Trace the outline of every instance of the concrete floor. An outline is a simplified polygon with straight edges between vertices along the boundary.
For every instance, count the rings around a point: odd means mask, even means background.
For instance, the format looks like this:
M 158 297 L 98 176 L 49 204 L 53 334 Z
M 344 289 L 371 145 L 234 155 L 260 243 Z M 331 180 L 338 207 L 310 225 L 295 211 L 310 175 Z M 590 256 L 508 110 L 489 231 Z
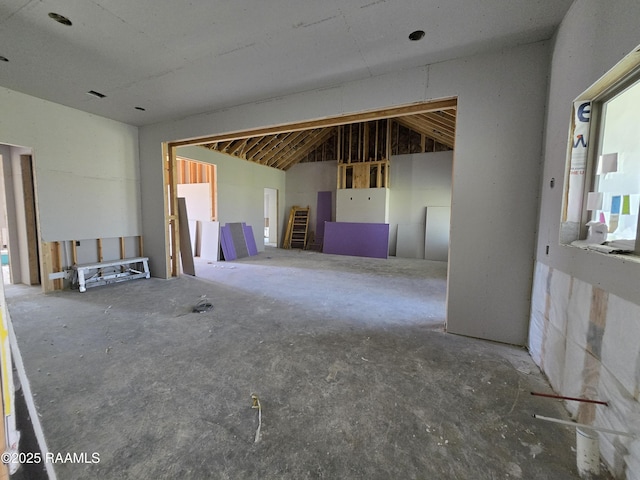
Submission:
M 9 309 L 50 451 L 100 453 L 98 464 L 62 464 L 55 466 L 59 479 L 469 479 L 576 479 L 574 429 L 534 419 L 532 413 L 568 419 L 561 402 L 530 395 L 531 391 L 551 392 L 549 386 L 524 349 L 446 334 L 443 329 L 446 282 L 446 263 L 399 259 L 379 260 L 270 249 L 256 257 L 221 263 L 197 262 L 198 278 L 140 280 L 91 289 L 84 293 L 68 291 L 45 295 L 29 287 L 11 286 L 6 289 Z M 259 397 L 262 408 L 261 440 L 254 442 L 259 411 L 252 409 L 252 393 Z M 190 312 L 204 298 L 215 306 L 207 313 Z

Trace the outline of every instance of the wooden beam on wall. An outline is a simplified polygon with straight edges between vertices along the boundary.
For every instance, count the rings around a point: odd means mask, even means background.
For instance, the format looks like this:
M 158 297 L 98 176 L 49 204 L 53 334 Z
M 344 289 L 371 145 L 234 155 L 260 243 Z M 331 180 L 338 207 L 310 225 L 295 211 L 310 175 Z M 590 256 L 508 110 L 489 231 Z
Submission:
M 20 155 L 20 162 L 22 181 L 26 229 L 27 252 L 28 258 L 29 285 L 36 285 L 40 284 L 40 270 L 39 265 L 38 242 L 39 237 L 37 227 L 35 195 L 33 176 L 32 160 L 31 155 Z
M 170 143 L 163 143 L 163 156 L 165 163 L 164 175 L 165 179 L 164 197 L 165 203 L 165 240 L 166 262 L 166 273 L 167 277 L 175 277 L 179 275 L 179 244 L 177 204 L 176 170 L 177 166 L 175 145 Z
M 425 102 L 358 113 L 341 115 L 329 118 L 319 119 L 254 129 L 178 141 L 171 143 L 175 147 L 191 145 L 200 145 L 224 141 L 235 140 L 262 135 L 273 135 L 286 132 L 342 125 L 371 120 L 389 118 L 418 113 L 457 109 L 457 98 L 449 98 L 441 100 Z

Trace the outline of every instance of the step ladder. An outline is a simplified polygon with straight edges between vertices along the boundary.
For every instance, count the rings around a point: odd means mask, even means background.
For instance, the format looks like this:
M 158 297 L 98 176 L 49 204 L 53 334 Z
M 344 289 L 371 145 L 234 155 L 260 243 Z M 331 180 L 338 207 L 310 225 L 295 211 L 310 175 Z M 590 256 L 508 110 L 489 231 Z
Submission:
M 286 230 L 285 237 L 283 244 L 283 248 L 287 249 L 294 248 L 305 249 L 307 241 L 309 216 L 310 208 L 308 207 L 305 208 L 297 206 L 293 206 L 290 211 L 289 219 Z

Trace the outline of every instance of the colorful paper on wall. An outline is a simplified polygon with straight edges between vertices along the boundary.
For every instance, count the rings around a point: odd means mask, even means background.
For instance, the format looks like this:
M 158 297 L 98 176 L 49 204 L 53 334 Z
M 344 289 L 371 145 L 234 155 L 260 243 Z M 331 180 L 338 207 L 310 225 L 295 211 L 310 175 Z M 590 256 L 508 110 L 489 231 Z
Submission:
M 618 214 L 620 213 L 621 205 L 621 196 L 617 195 L 612 197 L 611 208 L 611 213 L 614 214 Z
M 618 153 L 610 153 L 608 154 L 604 154 L 599 157 L 598 167 L 597 172 L 599 174 L 605 174 L 613 172 L 617 172 L 618 166 Z
M 622 209 L 621 213 L 624 215 L 629 215 L 630 213 L 630 195 L 624 195 L 622 198 Z
M 603 192 L 589 192 L 588 195 L 587 206 L 587 210 L 601 210 L 603 203 Z

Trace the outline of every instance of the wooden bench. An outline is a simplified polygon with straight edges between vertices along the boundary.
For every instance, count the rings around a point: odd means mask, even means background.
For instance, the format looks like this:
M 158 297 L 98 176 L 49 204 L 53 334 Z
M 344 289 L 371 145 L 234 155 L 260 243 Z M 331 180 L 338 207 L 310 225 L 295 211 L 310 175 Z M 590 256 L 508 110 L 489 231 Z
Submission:
M 79 287 L 79 292 L 85 292 L 87 288 L 130 280 L 141 278 L 150 278 L 148 263 L 148 257 L 133 257 L 123 259 L 75 265 L 72 269 L 76 270 Z M 104 270 L 114 267 L 122 267 L 111 272 L 105 273 Z M 132 268 L 132 265 L 142 264 L 142 270 Z M 90 270 L 99 270 L 94 274 L 90 276 Z

